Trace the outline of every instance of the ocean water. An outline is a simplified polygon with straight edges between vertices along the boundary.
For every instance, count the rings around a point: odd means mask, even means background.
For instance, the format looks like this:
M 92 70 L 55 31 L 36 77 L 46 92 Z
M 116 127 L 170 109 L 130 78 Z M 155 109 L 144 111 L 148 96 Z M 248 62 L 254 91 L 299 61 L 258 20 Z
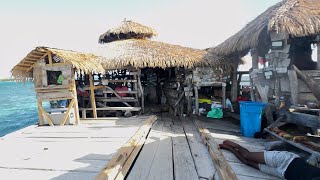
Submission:
M 38 116 L 36 96 L 34 90 L 34 86 L 32 82 L 21 83 L 13 82 L 0 82 L 0 137 L 15 131 L 33 124 L 38 124 Z

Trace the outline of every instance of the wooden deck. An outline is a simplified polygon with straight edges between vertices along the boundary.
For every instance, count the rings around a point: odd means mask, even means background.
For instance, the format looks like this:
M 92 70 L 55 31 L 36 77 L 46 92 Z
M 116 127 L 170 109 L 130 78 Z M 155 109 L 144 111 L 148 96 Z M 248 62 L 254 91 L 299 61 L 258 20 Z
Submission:
M 69 179 L 85 180 L 94 179 L 100 171 L 112 157 L 114 153 L 134 135 L 147 118 L 147 116 L 139 116 L 141 117 L 123 118 L 110 118 L 106 120 L 95 120 L 81 121 L 82 124 L 78 126 L 57 126 L 53 127 L 45 126 L 39 127 L 34 125 L 10 134 L 0 139 L 0 147 L 1 151 L 0 158 L 0 179 L 62 179 L 71 180 Z
M 190 121 L 174 120 L 168 117 L 158 117 L 158 121 L 154 124 L 140 153 L 136 161 L 127 177 L 128 180 L 147 180 L 152 179 L 171 180 L 175 179 L 176 180 L 212 179 L 215 175 L 216 171 L 206 146 L 204 145 L 200 136 L 194 124 Z
M 79 180 L 84 179 L 94 179 L 114 156 L 122 146 L 124 146 L 132 136 L 136 135 L 138 130 L 148 118 L 148 116 L 140 116 L 129 118 L 111 118 L 104 120 L 92 120 L 80 121 L 83 123 L 78 126 L 65 126 L 45 127 L 31 126 L 3 137 L 0 141 L 1 154 L 0 155 L 0 179 L 75 179 Z M 133 158 L 131 167 L 126 175 L 127 180 L 137 180 L 158 179 L 169 180 L 220 179 L 207 147 L 203 142 L 197 127 L 190 119 L 182 119 L 184 120 L 173 119 L 163 114 L 158 116 L 158 120 L 153 125 L 146 139 L 140 152 L 136 152 Z M 242 137 L 239 130 L 239 124 L 235 121 L 229 121 L 228 119 L 218 120 L 209 119 L 201 117 L 196 118 L 201 121 L 203 126 L 209 130 L 210 134 L 218 144 L 227 139 L 232 140 L 242 145 L 252 151 L 259 151 L 263 150 L 265 141 L 250 138 Z M 266 180 L 277 179 L 241 163 L 232 153 L 222 150 L 224 156 L 239 179 L 247 180 L 259 179 Z

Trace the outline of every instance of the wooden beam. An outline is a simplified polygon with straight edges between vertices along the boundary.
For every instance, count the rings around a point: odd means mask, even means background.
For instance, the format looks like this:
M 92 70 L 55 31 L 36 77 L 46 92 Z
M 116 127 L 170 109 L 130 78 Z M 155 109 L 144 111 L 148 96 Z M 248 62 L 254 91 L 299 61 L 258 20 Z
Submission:
M 199 115 L 199 100 L 197 99 L 199 98 L 198 94 L 199 96 L 198 91 L 198 87 L 196 86 L 194 87 L 195 97 L 195 114 L 198 115 Z
M 44 121 L 42 113 L 40 109 L 40 105 L 42 105 L 42 102 L 39 98 L 37 104 L 38 102 L 38 109 L 39 123 L 40 126 L 44 125 Z
M 140 91 L 141 95 L 141 103 L 142 113 L 144 113 L 144 105 L 145 107 L 144 102 L 145 104 L 144 99 L 144 92 L 143 87 L 141 81 L 141 69 L 139 69 L 138 72 L 138 78 L 137 76 L 138 83 L 138 87 L 141 92 Z
M 231 100 L 232 102 L 236 102 L 237 101 L 238 91 L 238 85 L 237 74 L 238 76 L 237 71 L 237 69 L 235 68 L 233 68 L 232 79 L 232 87 L 231 96 Z M 241 76 L 242 75 L 239 75 L 239 79 Z
M 194 123 L 198 129 L 199 132 L 204 142 L 204 143 L 208 148 L 209 153 L 214 163 L 219 175 L 221 180 L 236 180 L 238 179 L 236 175 L 231 167 L 225 158 L 216 142 L 210 134 L 209 130 L 205 128 L 204 127 L 200 121 L 196 119 L 196 117 L 192 119 Z
M 252 63 L 252 68 L 254 69 L 258 69 L 258 52 L 257 48 L 253 48 L 251 49 Z
M 150 116 L 139 129 L 134 136 L 132 136 L 128 142 L 120 148 L 117 152 L 99 174 L 95 179 L 98 180 L 104 180 L 109 179 L 107 180 L 120 179 L 126 177 L 126 175 L 134 160 L 137 155 L 137 152 L 139 152 L 149 132 L 151 127 L 156 120 L 158 118 L 155 116 Z
M 69 113 L 73 106 L 75 102 L 75 101 L 76 100 L 72 99 L 68 107 L 67 111 L 66 111 L 64 116 L 60 124 L 60 126 L 66 125 L 65 124 L 67 119 L 69 115 Z
M 37 64 L 33 64 L 27 71 L 28 73 L 34 66 L 35 65 Z M 47 55 L 47 53 L 44 54 L 44 55 L 39 58 L 41 59 Z
M 226 108 L 226 83 L 222 83 L 222 107 L 225 108 Z
M 75 116 L 77 125 L 81 124 L 80 123 L 80 117 L 79 113 L 78 98 L 76 89 L 75 78 L 75 70 L 76 69 L 72 68 L 72 77 L 71 75 L 72 87 L 71 87 L 74 97 L 75 101 L 74 106 L 75 112 Z
M 48 56 L 49 64 L 50 65 L 52 66 L 53 62 L 52 64 L 52 56 L 51 52 L 48 52 Z
M 45 110 L 42 105 L 42 104 L 41 102 L 40 104 L 38 100 L 38 108 L 39 108 L 42 115 L 45 116 L 45 117 L 47 121 L 50 126 L 54 126 L 54 124 L 53 124 L 51 119 L 48 114 Z
M 93 77 L 91 73 L 89 73 L 90 89 L 91 107 L 92 105 L 93 110 L 93 114 L 94 118 L 97 118 L 96 104 L 94 90 Z
M 298 103 L 298 82 L 297 73 L 293 70 L 288 70 L 288 75 L 290 86 L 291 96 L 291 100 L 293 105 L 297 105 Z
M 33 62 L 34 63 L 38 61 L 39 60 L 41 59 L 27 58 L 29 57 L 26 58 L 22 61 Z

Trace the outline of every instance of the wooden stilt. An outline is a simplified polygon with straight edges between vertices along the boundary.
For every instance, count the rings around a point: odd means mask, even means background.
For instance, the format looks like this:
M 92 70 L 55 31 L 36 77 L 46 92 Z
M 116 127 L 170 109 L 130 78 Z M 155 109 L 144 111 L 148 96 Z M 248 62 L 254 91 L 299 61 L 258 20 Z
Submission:
M 195 114 L 198 115 L 199 115 L 199 108 L 198 93 L 198 87 L 196 86 L 194 87 L 195 97 Z
M 39 120 L 39 124 L 40 126 L 44 125 L 44 121 L 42 113 L 39 106 L 41 104 L 42 106 L 42 102 L 39 98 L 38 101 L 38 110 Z
M 226 83 L 222 83 L 222 107 L 225 108 L 226 108 Z
M 293 105 L 297 105 L 298 103 L 298 81 L 296 72 L 293 70 L 288 70 L 288 75 L 290 83 L 291 98 L 292 102 Z
M 80 123 L 80 118 L 79 111 L 78 100 L 76 88 L 75 79 L 75 72 L 73 68 L 72 73 L 72 90 L 74 97 L 75 102 L 74 104 L 74 108 L 76 120 L 76 124 L 79 125 Z
M 90 88 L 91 98 L 91 105 L 93 109 L 93 114 L 94 118 L 97 118 L 96 103 L 95 99 L 94 88 L 93 77 L 91 73 L 89 73 Z
M 237 100 L 238 92 L 238 88 L 237 73 L 237 69 L 235 68 L 233 69 L 232 80 L 232 87 L 231 100 L 232 102 L 236 102 Z M 239 79 L 241 76 L 242 75 L 239 75 Z

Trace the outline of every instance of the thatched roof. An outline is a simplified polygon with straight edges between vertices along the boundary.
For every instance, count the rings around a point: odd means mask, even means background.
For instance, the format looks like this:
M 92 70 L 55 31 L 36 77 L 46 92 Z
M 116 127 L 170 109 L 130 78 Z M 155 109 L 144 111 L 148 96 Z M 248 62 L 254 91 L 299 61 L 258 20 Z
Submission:
M 58 49 L 45 47 L 38 47 L 33 50 L 24 58 L 11 70 L 12 76 L 13 76 L 18 79 L 21 78 L 32 78 L 32 72 L 33 66 L 37 63 L 47 55 L 47 53 L 51 53 L 53 58 L 57 58 L 62 60 L 66 63 L 70 63 L 71 64 L 77 69 L 82 71 L 86 73 L 91 72 L 96 72 L 101 73 L 106 72 L 100 63 L 100 61 L 101 57 L 88 53 L 74 52 L 76 51 Z
M 111 29 L 106 32 L 99 37 L 99 43 L 108 43 L 114 41 L 126 39 L 144 39 L 148 38 L 149 39 L 153 37 L 153 36 L 157 36 L 157 32 L 153 29 L 149 27 L 143 25 L 132 21 L 128 21 L 124 20 L 119 26 Z
M 115 69 L 124 67 L 128 66 L 132 66 L 136 68 L 155 67 L 165 68 L 174 67 L 182 67 L 191 68 L 197 66 L 207 66 L 216 67 L 220 66 L 226 68 L 230 68 L 234 61 L 226 58 L 215 55 L 206 56 L 206 51 L 202 50 L 179 46 L 161 42 L 139 39 L 130 39 L 126 40 L 116 41 L 104 44 L 104 46 L 99 49 L 99 55 L 105 57 L 101 64 L 107 69 Z
M 265 41 L 271 31 L 275 31 L 279 33 L 287 33 L 293 37 L 299 37 L 316 35 L 320 33 L 320 0 L 284 0 L 271 7 L 248 24 L 236 34 L 229 38 L 221 44 L 214 48 L 209 51 L 212 53 L 217 53 L 223 55 L 228 55 L 236 53 L 246 54 L 250 48 L 257 47 L 258 45 L 258 41 Z

